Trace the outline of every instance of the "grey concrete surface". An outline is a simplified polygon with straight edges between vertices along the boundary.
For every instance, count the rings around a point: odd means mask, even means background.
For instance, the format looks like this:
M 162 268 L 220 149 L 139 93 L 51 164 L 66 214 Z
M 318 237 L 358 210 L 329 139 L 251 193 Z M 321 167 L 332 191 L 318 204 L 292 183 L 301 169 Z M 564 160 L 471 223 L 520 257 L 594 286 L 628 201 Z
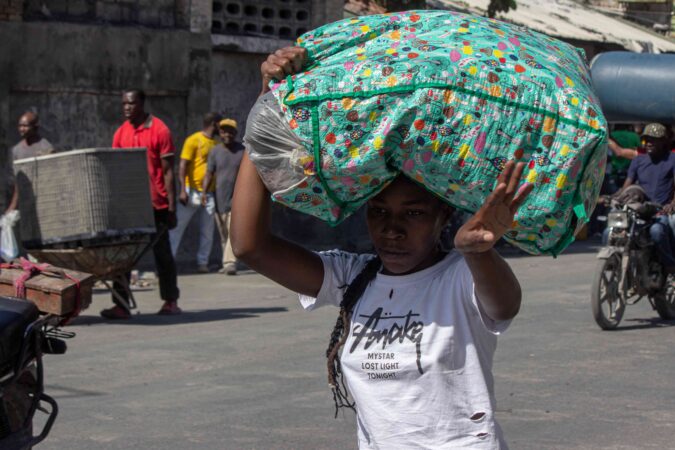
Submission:
M 324 349 L 337 312 L 331 309 L 309 313 L 302 311 L 292 293 L 255 274 L 247 273 L 232 277 L 217 274 L 181 276 L 183 316 L 161 317 L 154 315 L 160 304 L 155 291 L 138 292 L 140 314 L 125 323 L 105 323 L 97 317 L 98 310 L 107 305 L 108 296 L 98 293 L 92 306 L 68 329 L 77 333 L 64 356 L 46 356 L 46 390 L 56 398 L 62 410 L 48 439 L 39 449 L 353 449 L 356 443 L 354 416 L 349 410 L 334 420 L 332 399 L 326 384 Z M 592 319 L 589 303 L 589 287 L 595 263 L 593 245 L 578 244 L 560 258 L 511 256 L 509 260 L 524 287 L 523 309 L 500 341 L 494 365 L 498 415 L 511 449 L 671 449 L 675 430 L 675 398 L 671 389 L 675 368 L 675 322 L 661 322 L 646 302 L 629 307 L 619 331 L 601 332 Z

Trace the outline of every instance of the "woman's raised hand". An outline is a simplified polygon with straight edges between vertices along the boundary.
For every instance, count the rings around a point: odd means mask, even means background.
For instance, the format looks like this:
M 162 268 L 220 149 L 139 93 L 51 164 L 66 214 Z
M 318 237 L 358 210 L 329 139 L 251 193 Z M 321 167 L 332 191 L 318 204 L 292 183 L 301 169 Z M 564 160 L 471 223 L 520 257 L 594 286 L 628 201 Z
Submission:
M 457 232 L 454 239 L 455 248 L 462 253 L 480 253 L 490 250 L 496 243 L 512 226 L 514 217 L 518 209 L 533 189 L 533 184 L 527 183 L 519 187 L 525 163 L 516 163 L 510 160 L 499 177 L 497 186 L 487 199 L 483 205 Z
M 286 76 L 295 74 L 302 70 L 302 68 L 307 58 L 307 50 L 301 47 L 286 47 L 276 51 L 268 56 L 261 66 L 262 84 L 262 88 L 261 95 L 269 91 L 269 84 L 271 80 L 283 80 Z

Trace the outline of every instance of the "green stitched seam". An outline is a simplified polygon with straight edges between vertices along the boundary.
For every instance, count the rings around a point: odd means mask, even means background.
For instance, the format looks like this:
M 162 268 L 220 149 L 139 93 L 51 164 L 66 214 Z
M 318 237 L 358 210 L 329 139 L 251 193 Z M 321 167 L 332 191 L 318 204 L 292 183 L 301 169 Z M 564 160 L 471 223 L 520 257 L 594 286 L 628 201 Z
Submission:
M 319 136 L 319 122 L 318 105 L 314 105 L 311 110 L 313 145 L 314 163 L 316 175 L 317 175 L 325 192 L 332 201 L 341 208 L 345 207 L 345 203 L 338 199 L 328 185 L 322 170 L 321 152 Z
M 559 121 L 593 133 L 599 133 L 599 130 L 584 124 L 543 109 L 508 100 L 502 97 L 496 97 L 491 95 L 461 87 L 445 83 L 423 83 L 415 85 L 390 87 L 368 91 L 360 91 L 349 93 L 332 93 L 320 95 L 314 95 L 292 100 L 288 100 L 288 96 L 292 94 L 295 86 L 291 84 L 288 92 L 284 99 L 284 103 L 288 106 L 292 106 L 306 102 L 321 102 L 327 100 L 335 100 L 345 98 L 352 98 L 371 97 L 377 95 L 392 93 L 405 93 L 420 89 L 429 88 L 440 88 L 453 90 L 472 95 L 478 98 L 487 99 L 506 106 L 514 106 L 523 110 L 553 118 Z

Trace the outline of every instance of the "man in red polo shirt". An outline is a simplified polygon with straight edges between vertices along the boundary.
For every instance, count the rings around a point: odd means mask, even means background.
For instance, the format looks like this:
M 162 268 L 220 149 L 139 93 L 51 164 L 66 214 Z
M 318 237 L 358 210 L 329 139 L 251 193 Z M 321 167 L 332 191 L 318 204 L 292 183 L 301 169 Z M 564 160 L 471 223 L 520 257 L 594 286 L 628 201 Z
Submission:
M 140 90 L 124 91 L 122 98 L 123 110 L 126 120 L 114 134 L 112 148 L 146 147 L 147 151 L 147 165 L 150 182 L 150 189 L 157 231 L 160 236 L 153 249 L 160 284 L 160 296 L 164 303 L 158 314 L 178 314 L 182 311 L 178 306 L 179 290 L 177 286 L 177 275 L 175 263 L 171 250 L 168 230 L 175 228 L 176 224 L 174 180 L 173 166 L 174 158 L 174 148 L 168 127 L 158 118 L 144 111 L 145 93 Z M 131 315 L 129 310 L 113 296 L 114 307 L 102 310 L 101 315 L 108 319 L 129 319 Z M 115 284 L 114 289 L 124 298 L 128 296 L 122 286 Z M 131 274 L 127 274 L 128 280 Z

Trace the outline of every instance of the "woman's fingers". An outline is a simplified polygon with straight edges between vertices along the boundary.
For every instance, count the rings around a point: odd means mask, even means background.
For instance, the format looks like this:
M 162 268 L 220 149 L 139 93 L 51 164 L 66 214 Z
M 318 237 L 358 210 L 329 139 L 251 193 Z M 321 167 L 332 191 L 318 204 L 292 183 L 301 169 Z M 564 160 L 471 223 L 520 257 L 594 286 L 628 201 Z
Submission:
M 493 191 L 488 197 L 485 203 L 490 206 L 494 206 L 501 202 L 503 202 L 506 194 L 507 184 L 500 181 Z
M 511 160 L 507 162 L 498 178 L 498 183 L 503 183 L 507 184 L 510 179 L 515 166 L 515 161 Z
M 511 200 L 515 194 L 520 183 L 520 182 L 525 166 L 523 162 L 515 164 L 515 169 L 511 172 L 506 191 L 506 195 L 509 200 Z
M 284 75 L 282 78 L 285 78 L 285 75 L 294 74 L 294 68 L 293 64 L 288 56 L 279 56 L 276 54 L 272 54 L 268 56 L 267 61 L 269 63 L 280 68 Z
M 289 60 L 292 66 L 292 74 L 300 72 L 307 58 L 307 50 L 302 47 L 288 47 L 275 51 L 275 55 L 285 58 Z
M 530 194 L 534 188 L 534 185 L 531 183 L 526 183 L 519 189 L 515 197 L 512 201 L 510 207 L 511 212 L 515 215 L 517 211 Z
M 267 57 L 266 61 L 262 63 L 261 68 L 263 87 L 263 92 L 267 91 L 270 81 L 275 80 L 283 80 L 286 76 L 295 74 L 302 70 L 302 68 L 307 58 L 307 50 L 301 47 L 287 47 L 278 50 Z

